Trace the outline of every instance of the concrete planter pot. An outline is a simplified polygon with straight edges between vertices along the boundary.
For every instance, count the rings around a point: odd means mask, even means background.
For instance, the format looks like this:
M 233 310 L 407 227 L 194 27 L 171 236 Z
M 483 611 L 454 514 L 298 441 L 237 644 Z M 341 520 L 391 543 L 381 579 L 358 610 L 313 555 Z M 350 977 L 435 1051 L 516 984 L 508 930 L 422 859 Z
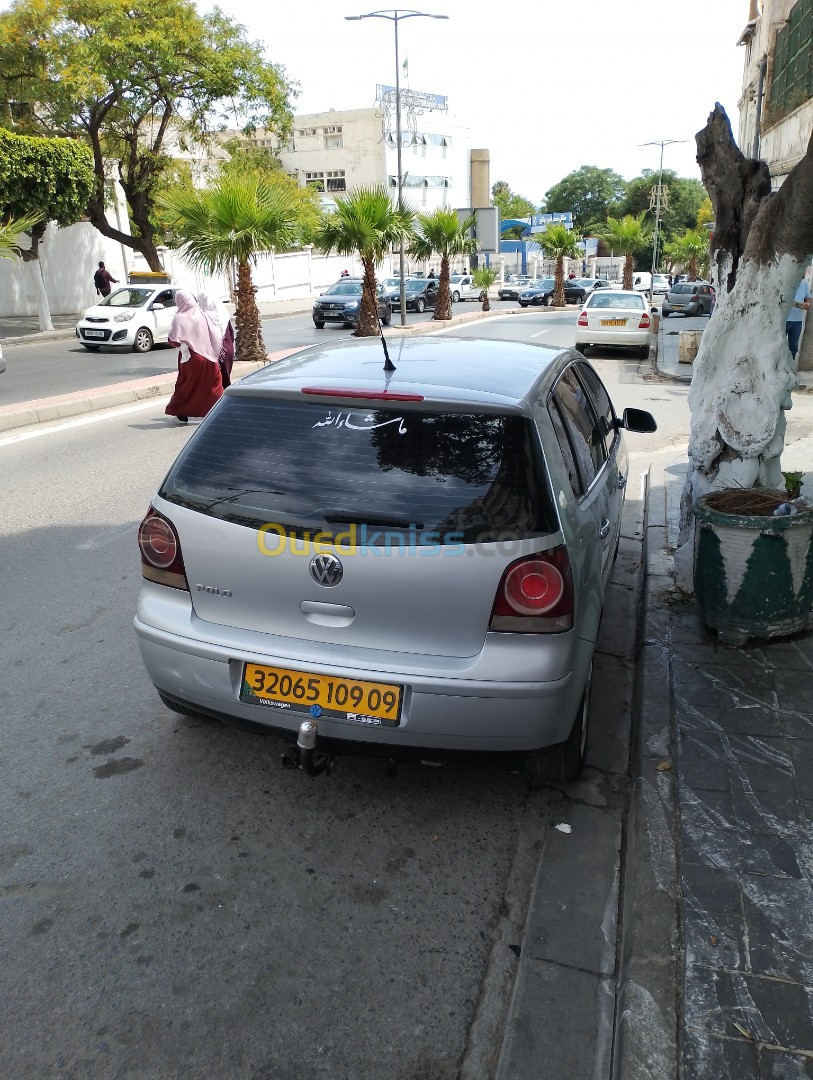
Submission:
M 782 637 L 801 631 L 807 626 L 813 602 L 813 510 L 800 509 L 796 515 L 781 517 L 769 515 L 723 511 L 713 508 L 721 495 L 734 492 L 714 492 L 697 500 L 692 509 L 696 522 L 694 560 L 694 589 L 700 617 L 707 626 L 717 630 L 721 641 L 734 645 L 744 644 L 748 639 Z M 741 495 L 755 494 L 744 489 Z
M 697 356 L 703 331 L 689 331 L 679 331 L 678 356 L 679 363 L 692 364 Z

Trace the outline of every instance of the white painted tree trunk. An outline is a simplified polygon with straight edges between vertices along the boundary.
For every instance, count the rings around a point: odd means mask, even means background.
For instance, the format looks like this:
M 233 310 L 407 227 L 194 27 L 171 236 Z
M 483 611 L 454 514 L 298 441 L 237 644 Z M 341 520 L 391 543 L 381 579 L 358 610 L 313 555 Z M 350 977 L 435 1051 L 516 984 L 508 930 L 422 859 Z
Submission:
M 50 309 L 39 259 L 35 258 L 26 262 L 36 296 L 38 313 L 39 327 L 41 331 L 54 329 L 50 314 Z
M 796 384 L 796 365 L 788 348 L 785 324 L 806 265 L 787 253 L 769 266 L 746 258 L 740 262 L 733 291 L 718 288 L 717 307 L 702 337 L 688 398 L 692 418 L 688 451 L 690 468 L 682 498 L 681 531 L 675 562 L 679 587 L 692 591 L 694 521 L 689 512 L 694 500 L 714 489 L 758 486 L 783 489 L 780 458 L 784 447 L 785 411 L 792 407 L 791 392 Z M 719 278 L 724 281 L 732 268 L 724 263 Z

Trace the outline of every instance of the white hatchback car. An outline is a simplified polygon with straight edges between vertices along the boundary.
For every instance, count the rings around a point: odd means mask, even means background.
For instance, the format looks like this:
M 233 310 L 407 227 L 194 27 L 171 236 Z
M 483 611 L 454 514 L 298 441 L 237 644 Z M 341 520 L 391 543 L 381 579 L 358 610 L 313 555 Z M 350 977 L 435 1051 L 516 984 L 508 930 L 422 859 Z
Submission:
M 577 319 L 575 348 L 584 355 L 588 346 L 615 346 L 634 351 L 644 359 L 649 355 L 652 321 L 644 294 L 640 292 L 608 290 L 602 290 L 593 293 L 587 298 Z
M 471 300 L 480 300 L 482 295 L 482 289 L 474 284 L 473 280 L 470 274 L 459 275 L 458 273 L 450 276 L 449 288 L 451 294 L 452 302 Z
M 175 296 L 177 287 L 160 286 L 127 286 L 118 288 L 97 304 L 87 310 L 76 326 L 76 336 L 85 348 L 94 351 L 102 346 L 125 347 L 140 353 L 149 352 L 155 343 L 167 343 L 170 326 L 176 312 Z

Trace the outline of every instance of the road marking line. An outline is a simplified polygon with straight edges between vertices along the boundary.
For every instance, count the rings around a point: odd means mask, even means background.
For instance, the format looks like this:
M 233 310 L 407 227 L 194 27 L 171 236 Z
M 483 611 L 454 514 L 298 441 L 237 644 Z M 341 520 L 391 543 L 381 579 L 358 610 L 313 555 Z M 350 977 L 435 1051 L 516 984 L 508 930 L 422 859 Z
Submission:
M 544 329 L 540 331 L 531 335 L 530 334 L 530 338 L 536 338 L 542 336 L 551 332 L 551 329 Z
M 119 406 L 85 415 L 48 424 L 38 424 L 35 428 L 24 429 L 18 433 L 0 438 L 0 448 L 20 442 L 103 421 L 163 406 L 169 401 L 171 395 L 152 398 L 148 401 Z M 167 423 L 167 427 L 174 426 Z

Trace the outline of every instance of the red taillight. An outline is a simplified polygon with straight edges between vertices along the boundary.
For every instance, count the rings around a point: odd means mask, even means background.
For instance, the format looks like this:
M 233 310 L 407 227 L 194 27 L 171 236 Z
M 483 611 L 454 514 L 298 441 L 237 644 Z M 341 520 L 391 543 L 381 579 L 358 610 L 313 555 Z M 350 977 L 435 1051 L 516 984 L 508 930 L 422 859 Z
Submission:
M 489 630 L 507 632 L 562 632 L 573 627 L 574 597 L 572 574 L 566 548 L 560 547 L 515 561 L 503 573 L 494 602 Z
M 644 312 L 639 323 L 639 329 L 645 329 L 650 328 L 651 324 L 651 319 L 648 313 Z
M 588 317 L 586 311 L 582 311 L 577 320 L 577 325 L 584 327 L 588 326 Z
M 138 533 L 138 542 L 141 555 L 142 575 L 145 579 L 174 588 L 189 591 L 179 539 L 172 523 L 157 511 L 152 506 L 141 523 Z

